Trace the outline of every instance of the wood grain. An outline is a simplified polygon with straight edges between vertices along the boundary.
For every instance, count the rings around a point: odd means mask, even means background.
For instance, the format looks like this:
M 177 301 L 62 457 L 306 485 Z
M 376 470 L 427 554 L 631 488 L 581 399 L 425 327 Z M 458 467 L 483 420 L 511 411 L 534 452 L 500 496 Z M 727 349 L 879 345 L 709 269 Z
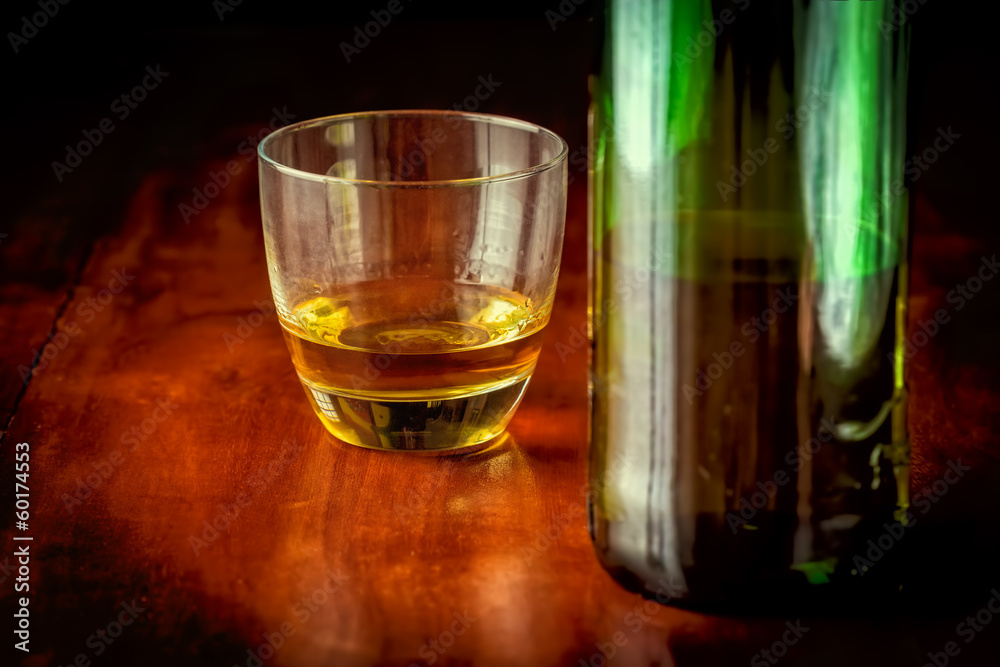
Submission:
M 360 450 L 328 436 L 306 403 L 273 315 L 251 317 L 269 297 L 253 169 L 240 175 L 188 225 L 176 210 L 185 177 L 165 170 L 150 175 L 135 192 L 121 228 L 98 242 L 56 329 L 78 319 L 80 333 L 30 384 L 4 442 L 2 480 L 13 484 L 11 442 L 32 443 L 33 654 L 23 665 L 69 665 L 80 653 L 98 665 L 330 665 L 600 665 L 618 639 L 611 665 L 744 665 L 781 638 L 794 618 L 722 618 L 661 606 L 625 592 L 602 570 L 592 552 L 584 514 L 587 428 L 586 350 L 571 343 L 586 321 L 585 194 L 580 182 L 572 188 L 566 248 L 556 307 L 536 374 L 507 435 L 496 447 L 474 456 L 428 456 Z M 980 608 L 1000 581 L 988 562 L 998 554 L 996 520 L 982 504 L 995 477 L 997 373 L 952 363 L 945 332 L 914 360 L 913 422 L 921 479 L 931 480 L 952 456 L 966 456 L 977 472 L 939 506 L 927 534 L 912 537 L 912 590 L 905 615 L 884 619 L 811 619 L 784 664 L 921 664 L 951 638 L 965 611 Z M 134 278 L 86 323 L 80 308 L 107 288 L 116 271 Z M 995 627 L 962 650 L 962 665 L 985 664 L 999 637 Z M 921 276 L 913 313 L 921 318 L 944 294 Z M 933 266 L 937 249 L 917 245 L 917 260 Z M 6 584 L 0 594 L 7 621 L 14 595 Z M 115 637 L 123 608 L 137 617 Z M 5 348 L 23 346 L 25 338 L 5 333 Z M 956 408 L 947 396 L 972 395 L 972 402 Z M 964 247 L 957 260 L 967 264 L 979 249 Z M 941 531 L 960 542 L 935 546 Z M 4 524 L 4 542 L 9 545 L 14 526 Z M 557 341 L 574 350 L 559 358 Z M 47 301 L 27 295 L 41 309 Z

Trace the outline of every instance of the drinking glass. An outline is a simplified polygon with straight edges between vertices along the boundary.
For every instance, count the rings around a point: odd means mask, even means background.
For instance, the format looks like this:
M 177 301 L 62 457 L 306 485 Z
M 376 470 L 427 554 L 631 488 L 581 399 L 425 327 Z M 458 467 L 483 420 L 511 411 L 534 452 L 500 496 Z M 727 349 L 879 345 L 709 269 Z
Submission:
M 393 450 L 448 450 L 481 445 L 504 431 L 526 389 L 539 354 L 543 329 L 549 319 L 557 280 L 564 228 L 567 145 L 557 134 L 530 123 L 493 115 L 440 111 L 380 111 L 331 116 L 290 125 L 269 135 L 259 146 L 261 205 L 270 283 L 284 336 L 306 395 L 323 424 L 337 438 L 362 447 Z

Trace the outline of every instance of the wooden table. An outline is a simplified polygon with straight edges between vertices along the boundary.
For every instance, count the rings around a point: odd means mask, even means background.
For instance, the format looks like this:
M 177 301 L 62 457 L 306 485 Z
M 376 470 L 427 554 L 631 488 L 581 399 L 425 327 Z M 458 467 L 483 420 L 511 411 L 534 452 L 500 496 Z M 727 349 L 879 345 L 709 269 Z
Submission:
M 937 480 L 953 459 L 972 469 L 931 508 L 904 542 L 907 581 L 901 613 L 889 618 L 726 618 L 659 606 L 624 591 L 602 570 L 594 556 L 583 517 L 587 435 L 586 350 L 578 347 L 561 361 L 554 343 L 570 341 L 586 318 L 585 191 L 581 172 L 571 187 L 566 244 L 557 300 L 536 375 L 502 444 L 480 455 L 443 457 L 365 451 L 332 440 L 312 413 L 295 376 L 274 315 L 258 312 L 269 299 L 254 168 L 251 162 L 200 212 L 186 221 L 177 208 L 232 158 L 241 126 L 188 170 L 161 166 L 139 175 L 118 216 L 87 238 L 66 218 L 39 212 L 0 242 L 6 280 L 0 288 L 0 426 L 0 485 L 11 499 L 16 443 L 30 443 L 30 529 L 17 530 L 10 510 L 2 513 L 0 616 L 11 660 L 26 665 L 424 665 L 595 665 L 617 641 L 613 665 L 764 665 L 828 665 L 923 665 L 953 641 L 960 652 L 949 665 L 994 665 L 1000 640 L 1000 616 L 966 642 L 956 625 L 983 608 L 1000 583 L 1000 520 L 997 508 L 1000 389 L 994 316 L 1000 280 L 991 283 L 915 355 L 910 370 L 915 489 Z M 941 306 L 955 283 L 966 280 L 995 247 L 949 228 L 929 203 L 918 199 L 910 334 Z M 30 656 L 10 647 L 16 571 L 14 549 L 30 543 Z M 786 655 L 778 646 L 789 625 L 802 628 Z M 34 360 L 33 348 L 42 351 L 27 384 L 17 370 Z M 72 187 L 101 187 L 101 176 L 92 172 Z
M 12 486 L 13 443 L 30 442 L 32 590 L 32 649 L 39 664 L 69 664 L 79 653 L 100 664 L 256 664 L 248 650 L 278 665 L 463 664 L 575 664 L 589 660 L 620 631 L 627 639 L 613 665 L 742 663 L 781 638 L 786 619 L 715 618 L 646 603 L 618 587 L 595 561 L 583 517 L 587 426 L 586 351 L 582 348 L 560 360 L 553 347 L 585 323 L 584 190 L 573 188 L 564 269 L 539 368 L 503 444 L 481 455 L 440 457 L 366 451 L 332 440 L 312 413 L 292 369 L 275 316 L 257 310 L 269 297 L 253 169 L 245 170 L 188 226 L 171 200 L 176 185 L 171 173 L 152 173 L 136 191 L 121 229 L 100 239 L 59 313 L 54 337 L 18 403 L 4 442 L 4 481 Z M 986 554 L 996 554 L 996 525 L 986 485 L 997 480 L 986 447 L 996 432 L 963 432 L 963 417 L 991 419 L 997 400 L 995 378 L 968 365 L 938 363 L 946 354 L 936 339 L 913 360 L 913 428 L 921 479 L 931 479 L 952 453 L 975 469 L 933 512 L 940 532 L 989 541 Z M 919 604 L 927 593 L 939 600 L 951 581 L 974 583 L 917 553 L 928 590 L 912 595 L 912 615 L 886 620 L 804 620 L 809 630 L 791 652 L 790 664 L 919 664 L 920 656 L 942 644 L 962 607 Z M 984 604 L 1000 578 L 987 568 L 958 602 Z M 935 289 L 919 280 L 914 320 L 925 318 Z M 998 637 L 998 625 L 962 651 L 968 656 Z M 137 615 L 116 638 L 122 605 Z M 990 505 L 958 511 L 959 497 Z M 966 554 L 952 564 L 981 562 L 983 554 Z M 10 587 L 4 589 L 4 606 L 13 607 Z M 4 544 L 18 532 L 8 522 Z M 914 544 L 938 539 L 925 533 Z

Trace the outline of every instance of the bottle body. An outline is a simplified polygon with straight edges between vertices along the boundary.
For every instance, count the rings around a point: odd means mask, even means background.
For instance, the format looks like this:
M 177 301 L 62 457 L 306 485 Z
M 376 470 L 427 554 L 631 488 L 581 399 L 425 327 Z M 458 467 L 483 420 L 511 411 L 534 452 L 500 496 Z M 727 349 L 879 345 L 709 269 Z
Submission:
M 867 590 L 894 591 L 894 567 L 865 558 L 868 540 L 907 529 L 909 451 L 902 349 L 906 301 L 907 195 L 903 182 L 907 44 L 905 32 L 883 34 L 893 3 L 689 3 L 653 1 L 609 4 L 602 71 L 595 84 L 591 123 L 594 151 L 591 210 L 593 351 L 592 356 L 591 531 L 600 560 L 624 584 L 653 596 L 669 584 L 673 601 L 717 608 L 745 607 L 762 598 L 799 602 Z

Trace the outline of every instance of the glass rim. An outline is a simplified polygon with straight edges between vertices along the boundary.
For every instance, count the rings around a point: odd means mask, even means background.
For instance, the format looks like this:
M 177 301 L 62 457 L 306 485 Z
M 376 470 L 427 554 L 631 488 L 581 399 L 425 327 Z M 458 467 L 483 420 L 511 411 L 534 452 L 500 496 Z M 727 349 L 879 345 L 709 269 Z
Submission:
M 448 110 L 433 110 L 406 109 L 354 112 L 309 119 L 282 127 L 267 135 L 257 146 L 257 153 L 260 161 L 286 175 L 304 180 L 357 186 L 405 188 L 463 187 L 524 178 L 544 172 L 564 162 L 568 156 L 569 148 L 565 140 L 554 132 L 534 123 L 502 115 Z M 522 169 L 495 175 L 460 179 L 399 181 L 359 179 L 346 178 L 314 173 L 283 164 L 266 153 L 266 149 L 273 139 L 305 129 L 322 125 L 331 125 L 339 121 L 369 117 L 404 117 L 409 116 L 447 117 L 451 116 L 469 120 L 477 120 L 496 125 L 504 125 L 543 134 L 557 141 L 560 148 L 556 156 L 545 162 Z

